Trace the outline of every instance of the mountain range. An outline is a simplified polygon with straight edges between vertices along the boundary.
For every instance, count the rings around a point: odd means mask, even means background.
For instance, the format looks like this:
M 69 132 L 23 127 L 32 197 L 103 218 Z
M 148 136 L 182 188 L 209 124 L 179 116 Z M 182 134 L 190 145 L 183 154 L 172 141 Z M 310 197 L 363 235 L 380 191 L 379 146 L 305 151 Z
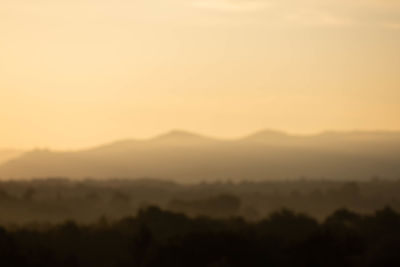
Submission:
M 40 177 L 99 178 L 142 178 L 147 177 L 174 180 L 184 182 L 192 182 L 222 180 L 226 181 L 296 179 L 300 177 L 348 180 L 368 179 L 374 176 L 386 178 L 400 178 L 400 132 L 369 131 L 337 132 L 326 132 L 315 135 L 290 135 L 283 132 L 267 130 L 258 132 L 243 138 L 227 140 L 208 137 L 184 131 L 177 130 L 146 140 L 123 140 L 93 148 L 76 151 L 33 150 L 7 158 L 2 163 L 0 154 L 0 178 L 5 179 L 15 179 Z
M 19 156 L 22 154 L 23 154 L 23 152 L 22 150 L 8 149 L 3 149 L 5 150 L 0 150 L 0 164 L 1 164 Z

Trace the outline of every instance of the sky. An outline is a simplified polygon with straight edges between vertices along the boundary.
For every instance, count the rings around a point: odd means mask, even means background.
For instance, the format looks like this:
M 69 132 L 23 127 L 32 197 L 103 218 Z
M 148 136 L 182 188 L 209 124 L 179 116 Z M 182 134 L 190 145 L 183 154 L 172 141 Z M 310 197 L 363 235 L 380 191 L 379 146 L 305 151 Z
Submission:
M 212 136 L 232 138 L 248 134 L 257 130 L 268 128 L 303 134 L 332 130 L 400 130 L 400 1 L 395 0 L 38 0 L 2 0 L 0 6 L 0 148 L 34 148 L 75 149 L 127 138 L 146 138 L 174 129 L 183 129 Z

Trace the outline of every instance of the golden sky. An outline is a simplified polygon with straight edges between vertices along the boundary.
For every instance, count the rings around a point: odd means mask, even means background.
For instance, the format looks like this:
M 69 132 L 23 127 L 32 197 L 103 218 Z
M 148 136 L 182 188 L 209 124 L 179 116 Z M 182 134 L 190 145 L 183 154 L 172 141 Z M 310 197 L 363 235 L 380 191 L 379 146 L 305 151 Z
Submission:
M 66 149 L 90 146 L 117 139 L 132 137 L 148 137 L 176 128 L 223 137 L 236 137 L 264 128 L 280 129 L 294 133 L 312 133 L 326 130 L 379 129 L 400 130 L 400 1 L 395 0 L 37 0 L 0 0 L 0 147 L 34 148 L 45 147 Z

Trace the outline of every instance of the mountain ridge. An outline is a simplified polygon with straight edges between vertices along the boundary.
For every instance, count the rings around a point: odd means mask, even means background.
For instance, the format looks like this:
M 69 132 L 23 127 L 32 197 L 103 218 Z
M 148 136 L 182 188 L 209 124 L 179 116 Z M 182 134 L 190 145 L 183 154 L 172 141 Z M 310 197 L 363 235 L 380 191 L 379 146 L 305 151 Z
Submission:
M 366 131 L 340 132 L 327 132 L 315 135 L 291 135 L 280 131 L 264 130 L 238 139 L 219 139 L 180 130 L 175 130 L 147 139 L 126 139 L 84 150 L 68 151 L 32 150 L 0 165 L 0 178 L 21 178 L 57 176 L 77 178 L 90 177 L 102 178 L 113 177 L 128 177 L 132 178 L 147 177 L 183 180 L 207 180 L 230 179 L 234 180 L 245 179 L 255 180 L 264 179 L 285 179 L 303 176 L 316 177 L 331 177 L 341 179 L 362 179 L 377 175 L 396 178 L 400 177 L 400 132 Z

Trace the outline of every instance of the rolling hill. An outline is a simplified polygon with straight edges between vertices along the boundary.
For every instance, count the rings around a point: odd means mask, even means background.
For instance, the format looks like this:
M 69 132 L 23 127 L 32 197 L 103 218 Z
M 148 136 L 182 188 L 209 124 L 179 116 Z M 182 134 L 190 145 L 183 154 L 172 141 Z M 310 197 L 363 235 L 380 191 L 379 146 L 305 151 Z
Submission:
M 24 153 L 22 152 L 24 151 L 8 149 L 3 149 L 5 150 L 0 150 L 0 164 L 1 164 L 19 156 Z
M 400 133 L 392 132 L 327 132 L 316 135 L 303 136 L 291 135 L 281 132 L 266 130 L 235 140 L 216 139 L 182 131 L 174 131 L 146 140 L 124 140 L 81 151 L 63 151 L 37 150 L 31 151 L 0 165 L 0 178 L 7 179 L 42 177 L 101 178 L 140 178 L 147 177 L 168 179 L 185 182 L 220 180 L 259 180 L 294 179 L 300 177 L 352 180 L 368 179 L 373 176 L 400 179 Z

